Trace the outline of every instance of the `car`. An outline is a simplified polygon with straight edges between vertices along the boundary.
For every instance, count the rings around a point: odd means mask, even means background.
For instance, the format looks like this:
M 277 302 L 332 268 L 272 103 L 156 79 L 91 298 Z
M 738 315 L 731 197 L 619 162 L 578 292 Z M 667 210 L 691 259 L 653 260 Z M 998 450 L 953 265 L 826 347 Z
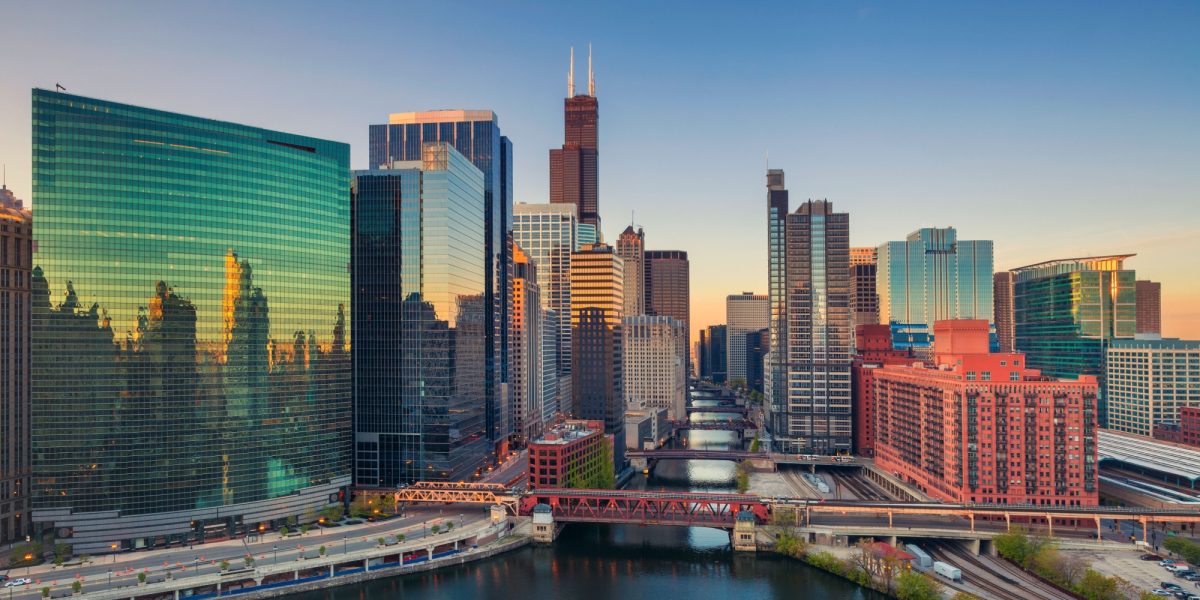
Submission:
M 32 579 L 18 577 L 5 582 L 4 585 L 5 588 L 17 587 L 25 585 L 32 583 Z
M 1156 588 L 1151 591 L 1151 595 L 1162 597 L 1170 597 L 1171 593 L 1163 589 Z
M 1166 567 L 1172 566 L 1176 563 L 1176 559 L 1165 559 L 1158 562 L 1159 566 Z
M 1161 561 L 1163 557 L 1159 555 L 1151 553 L 1143 554 L 1138 558 L 1144 561 Z
M 1200 573 L 1194 572 L 1183 576 L 1183 578 L 1189 581 L 1195 582 L 1196 581 L 1200 581 Z
M 1171 582 L 1164 581 L 1160 582 L 1160 586 L 1165 589 L 1173 591 L 1182 590 L 1182 587 L 1177 584 Z
M 1190 568 L 1189 569 L 1179 570 L 1174 572 L 1174 575 L 1179 578 L 1185 578 L 1190 575 L 1195 575 L 1197 572 Z

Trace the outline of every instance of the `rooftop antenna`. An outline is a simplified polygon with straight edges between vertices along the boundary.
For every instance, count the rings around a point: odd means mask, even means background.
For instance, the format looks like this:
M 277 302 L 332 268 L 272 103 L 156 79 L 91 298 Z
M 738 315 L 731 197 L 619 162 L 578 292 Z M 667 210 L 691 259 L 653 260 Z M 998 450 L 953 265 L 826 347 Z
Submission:
M 56 83 L 55 86 L 57 91 L 68 91 L 65 87 L 58 83 Z
M 592 65 L 592 51 L 591 44 L 589 41 L 588 70 L 588 95 L 595 98 L 595 83 Z
M 574 68 L 573 45 L 570 50 L 570 64 L 568 74 L 568 93 L 567 97 L 570 98 L 574 97 L 575 93 L 574 78 Z

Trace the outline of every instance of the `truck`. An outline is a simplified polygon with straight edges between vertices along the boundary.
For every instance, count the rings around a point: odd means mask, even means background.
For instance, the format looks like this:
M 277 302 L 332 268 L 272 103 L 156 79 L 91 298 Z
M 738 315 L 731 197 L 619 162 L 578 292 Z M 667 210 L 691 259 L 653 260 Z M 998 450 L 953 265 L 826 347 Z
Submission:
M 961 570 L 947 563 L 939 561 L 935 561 L 933 564 L 933 569 L 936 574 L 952 581 L 961 581 L 962 577 Z
M 921 572 L 928 571 L 932 566 L 932 558 L 918 546 L 914 544 L 906 544 L 905 547 L 908 552 L 914 556 L 912 563 L 913 568 Z

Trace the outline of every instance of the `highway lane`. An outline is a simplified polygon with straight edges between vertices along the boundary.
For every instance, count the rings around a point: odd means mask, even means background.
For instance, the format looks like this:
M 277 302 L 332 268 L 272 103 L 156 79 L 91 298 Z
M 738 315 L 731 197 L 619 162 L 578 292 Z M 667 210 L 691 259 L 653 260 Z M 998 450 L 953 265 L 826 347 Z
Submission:
M 19 588 L 10 588 L 13 600 L 39 598 L 41 588 L 57 581 L 55 589 L 66 589 L 77 577 L 83 580 L 87 590 L 92 591 L 114 587 L 137 586 L 137 572 L 149 570 L 148 581 L 161 580 L 169 569 L 176 578 L 218 572 L 221 560 L 227 560 L 232 568 L 242 568 L 245 556 L 250 555 L 262 565 L 296 560 L 301 552 L 310 557 L 316 557 L 320 546 L 325 545 L 328 556 L 377 546 L 377 538 L 402 532 L 409 541 L 432 535 L 431 529 L 435 524 L 444 529 L 447 522 L 454 522 L 454 528 L 488 519 L 487 508 L 471 505 L 448 505 L 443 507 L 410 508 L 405 517 L 372 523 L 328 528 L 317 528 L 302 536 L 280 537 L 278 533 L 267 533 L 258 542 L 244 543 L 239 539 L 181 548 L 136 551 L 113 555 L 100 556 L 85 565 L 52 569 L 46 565 L 31 567 L 29 576 L 35 583 Z M 11 577 L 25 576 L 25 568 L 11 570 Z

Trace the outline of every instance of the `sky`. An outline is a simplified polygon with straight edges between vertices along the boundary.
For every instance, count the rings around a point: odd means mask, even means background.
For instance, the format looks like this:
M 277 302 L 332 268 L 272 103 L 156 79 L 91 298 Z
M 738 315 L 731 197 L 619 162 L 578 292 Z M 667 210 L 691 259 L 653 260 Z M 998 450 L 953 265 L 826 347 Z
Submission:
M 793 210 L 802 199 L 823 197 L 850 214 L 852 245 L 873 246 L 927 226 L 955 226 L 961 239 L 994 239 L 997 270 L 1063 257 L 1136 252 L 1126 266 L 1163 284 L 1163 335 L 1200 340 L 1200 34 L 1200 3 L 1194 1 L 1122 2 L 699 2 L 222 2 L 49 2 L 0 0 L 0 163 L 6 164 L 8 188 L 30 201 L 30 88 L 63 84 L 71 93 L 349 142 L 354 168 L 366 168 L 367 127 L 396 112 L 450 108 L 493 109 L 513 145 L 516 201 L 548 202 L 548 150 L 562 144 L 562 110 L 569 48 L 574 45 L 581 91 L 588 43 L 593 46 L 600 115 L 600 208 L 608 241 L 633 221 L 645 229 L 647 248 L 686 250 L 691 260 L 692 329 L 724 322 L 724 296 L 743 291 L 766 293 L 765 165 L 786 170 Z

